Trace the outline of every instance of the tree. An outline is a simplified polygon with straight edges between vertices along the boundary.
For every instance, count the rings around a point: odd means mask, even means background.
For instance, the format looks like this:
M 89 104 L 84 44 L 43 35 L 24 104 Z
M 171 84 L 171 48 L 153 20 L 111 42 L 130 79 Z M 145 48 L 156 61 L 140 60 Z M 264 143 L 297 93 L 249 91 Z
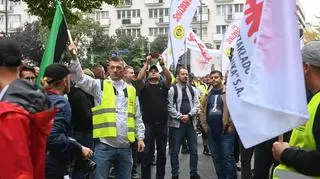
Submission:
M 78 10 L 82 12 L 89 13 L 93 11 L 91 10 L 98 9 L 103 5 L 101 4 L 105 3 L 115 5 L 119 3 L 119 0 L 76 0 L 78 1 L 72 0 L 61 0 L 62 7 L 64 11 L 65 16 L 69 24 L 74 24 L 81 18 L 75 14 L 73 10 Z M 28 12 L 33 15 L 38 16 L 41 18 L 41 23 L 44 25 L 51 25 L 54 15 L 55 10 L 54 9 L 54 4 L 55 0 L 23 0 L 28 6 Z M 14 2 L 19 2 L 22 0 L 11 0 Z
M 100 64 L 106 61 L 106 59 L 107 59 L 112 56 L 113 50 L 117 48 L 115 47 L 116 39 L 107 35 L 103 32 L 103 29 L 98 29 L 94 34 L 88 50 L 88 56 L 90 59 L 91 60 L 87 59 L 87 61 L 83 64 L 90 67 L 92 58 L 93 63 L 98 63 Z
M 79 14 L 76 15 L 81 18 L 80 19 L 77 24 L 73 25 L 70 25 L 69 27 L 73 40 L 77 46 L 79 59 L 83 61 L 89 60 L 88 59 L 87 53 L 94 35 L 95 35 L 95 32 L 103 30 L 101 26 L 96 22 L 89 18 Z
M 304 41 L 305 43 L 306 41 L 306 43 L 311 41 L 320 40 L 320 30 L 314 29 L 315 30 L 311 29 L 307 29 L 309 30 L 305 30 L 303 35 Z
M 151 42 L 150 46 L 150 50 L 151 52 L 155 52 L 160 54 L 161 53 L 167 48 L 168 36 L 166 35 L 160 35 L 152 42 Z
M 120 56 L 124 59 L 127 64 L 135 68 L 137 68 L 141 67 L 142 63 L 146 56 L 148 42 L 147 38 L 141 36 L 137 38 L 134 37 L 121 32 L 121 30 L 117 30 L 116 33 L 115 40 L 116 38 L 115 48 L 116 46 L 115 52 L 119 52 L 124 51 L 124 53 L 120 53 Z
M 40 32 L 40 25 L 39 21 L 34 22 L 26 24 L 23 29 L 21 29 L 17 32 L 8 37 L 16 41 L 20 46 L 24 57 L 36 63 L 38 63 L 41 59 L 43 51 L 43 46 L 41 40 L 40 40 L 38 35 Z

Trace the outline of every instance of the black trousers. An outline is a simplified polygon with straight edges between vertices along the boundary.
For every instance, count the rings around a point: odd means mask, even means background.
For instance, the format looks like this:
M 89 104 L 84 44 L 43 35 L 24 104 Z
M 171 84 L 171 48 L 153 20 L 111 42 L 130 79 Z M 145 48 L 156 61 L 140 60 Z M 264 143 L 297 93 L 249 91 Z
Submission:
M 246 150 L 240 140 L 241 147 L 240 148 L 241 164 L 241 179 L 250 179 L 252 178 L 251 167 L 251 160 L 253 155 L 254 149 L 254 147 L 252 147 L 247 149 Z
M 151 177 L 151 171 L 152 159 L 154 152 L 153 147 L 154 149 L 154 143 L 156 142 L 157 157 L 156 168 L 156 179 L 164 179 L 165 174 L 166 156 L 167 136 L 167 132 L 168 128 L 166 124 L 155 125 L 149 124 L 145 124 L 145 140 L 144 138 L 145 145 L 145 149 L 142 155 L 141 168 L 141 173 L 142 179 L 150 179 Z
M 269 177 L 269 172 L 272 165 L 275 162 L 273 158 L 272 151 L 272 146 L 275 141 L 277 141 L 277 138 L 276 138 L 269 140 L 262 143 L 254 147 L 256 148 L 254 149 L 255 153 L 254 158 L 255 156 L 254 163 L 254 174 L 253 179 L 268 179 Z

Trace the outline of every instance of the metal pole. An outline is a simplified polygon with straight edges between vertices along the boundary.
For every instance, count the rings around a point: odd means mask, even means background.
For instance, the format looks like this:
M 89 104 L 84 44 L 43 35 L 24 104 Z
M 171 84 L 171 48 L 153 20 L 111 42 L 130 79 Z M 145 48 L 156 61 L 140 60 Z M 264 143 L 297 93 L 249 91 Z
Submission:
M 5 29 L 5 36 L 8 37 L 8 0 L 5 0 L 5 16 L 6 20 Z
M 199 14 L 200 12 L 200 38 L 202 41 L 202 0 L 200 0 L 200 5 L 201 3 Z

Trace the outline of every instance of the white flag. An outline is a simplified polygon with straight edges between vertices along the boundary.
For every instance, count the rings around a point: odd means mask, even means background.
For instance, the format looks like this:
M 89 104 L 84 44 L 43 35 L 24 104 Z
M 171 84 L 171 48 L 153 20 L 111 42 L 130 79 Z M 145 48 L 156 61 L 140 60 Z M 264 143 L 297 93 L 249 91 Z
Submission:
M 203 41 L 190 29 L 187 38 L 187 47 L 190 49 L 196 49 L 201 52 L 201 56 L 202 55 L 198 62 L 200 64 L 209 64 L 213 59 L 212 55 L 210 54 L 208 49 Z
M 168 39 L 168 51 L 172 51 L 172 56 L 168 53 L 167 60 L 167 64 L 169 68 L 173 63 L 175 69 L 178 62 L 179 56 L 180 51 L 184 48 L 185 42 L 186 37 L 189 29 L 189 26 L 192 21 L 194 15 L 198 6 L 200 6 L 200 1 L 198 0 L 172 0 L 170 8 L 170 15 Z
M 230 60 L 228 56 L 226 54 L 226 50 L 234 47 L 235 42 L 239 34 L 240 30 L 240 24 L 241 20 L 235 20 L 230 24 L 226 30 L 222 44 L 220 47 L 221 53 L 221 71 L 224 76 L 228 70 L 229 72 L 230 66 Z
M 308 118 L 307 104 L 300 48 L 298 26 L 298 21 L 295 15 L 296 7 L 296 1 L 290 0 L 247 0 L 243 18 L 241 24 L 240 35 L 236 41 L 234 57 L 231 62 L 231 68 L 229 75 L 227 90 L 227 101 L 231 116 L 244 146 L 247 148 L 280 135 L 306 122 Z

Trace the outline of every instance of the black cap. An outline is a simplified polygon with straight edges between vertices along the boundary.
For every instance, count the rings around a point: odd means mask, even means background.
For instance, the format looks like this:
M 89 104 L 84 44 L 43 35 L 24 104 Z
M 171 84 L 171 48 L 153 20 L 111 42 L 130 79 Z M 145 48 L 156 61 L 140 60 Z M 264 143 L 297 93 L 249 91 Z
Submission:
M 61 80 L 64 78 L 70 73 L 68 69 L 65 65 L 59 64 L 52 64 L 50 65 L 46 68 L 46 69 L 44 73 L 44 77 L 47 77 L 53 79 L 49 81 L 47 82 L 50 83 Z
M 150 65 L 149 71 L 151 71 L 153 69 L 157 70 L 159 73 L 159 71 L 156 65 L 152 65 L 151 67 Z
M 17 44 L 17 43 L 11 40 L 7 39 L 4 39 L 0 40 L 0 66 L 5 67 L 17 67 L 22 64 L 22 56 L 20 48 Z

